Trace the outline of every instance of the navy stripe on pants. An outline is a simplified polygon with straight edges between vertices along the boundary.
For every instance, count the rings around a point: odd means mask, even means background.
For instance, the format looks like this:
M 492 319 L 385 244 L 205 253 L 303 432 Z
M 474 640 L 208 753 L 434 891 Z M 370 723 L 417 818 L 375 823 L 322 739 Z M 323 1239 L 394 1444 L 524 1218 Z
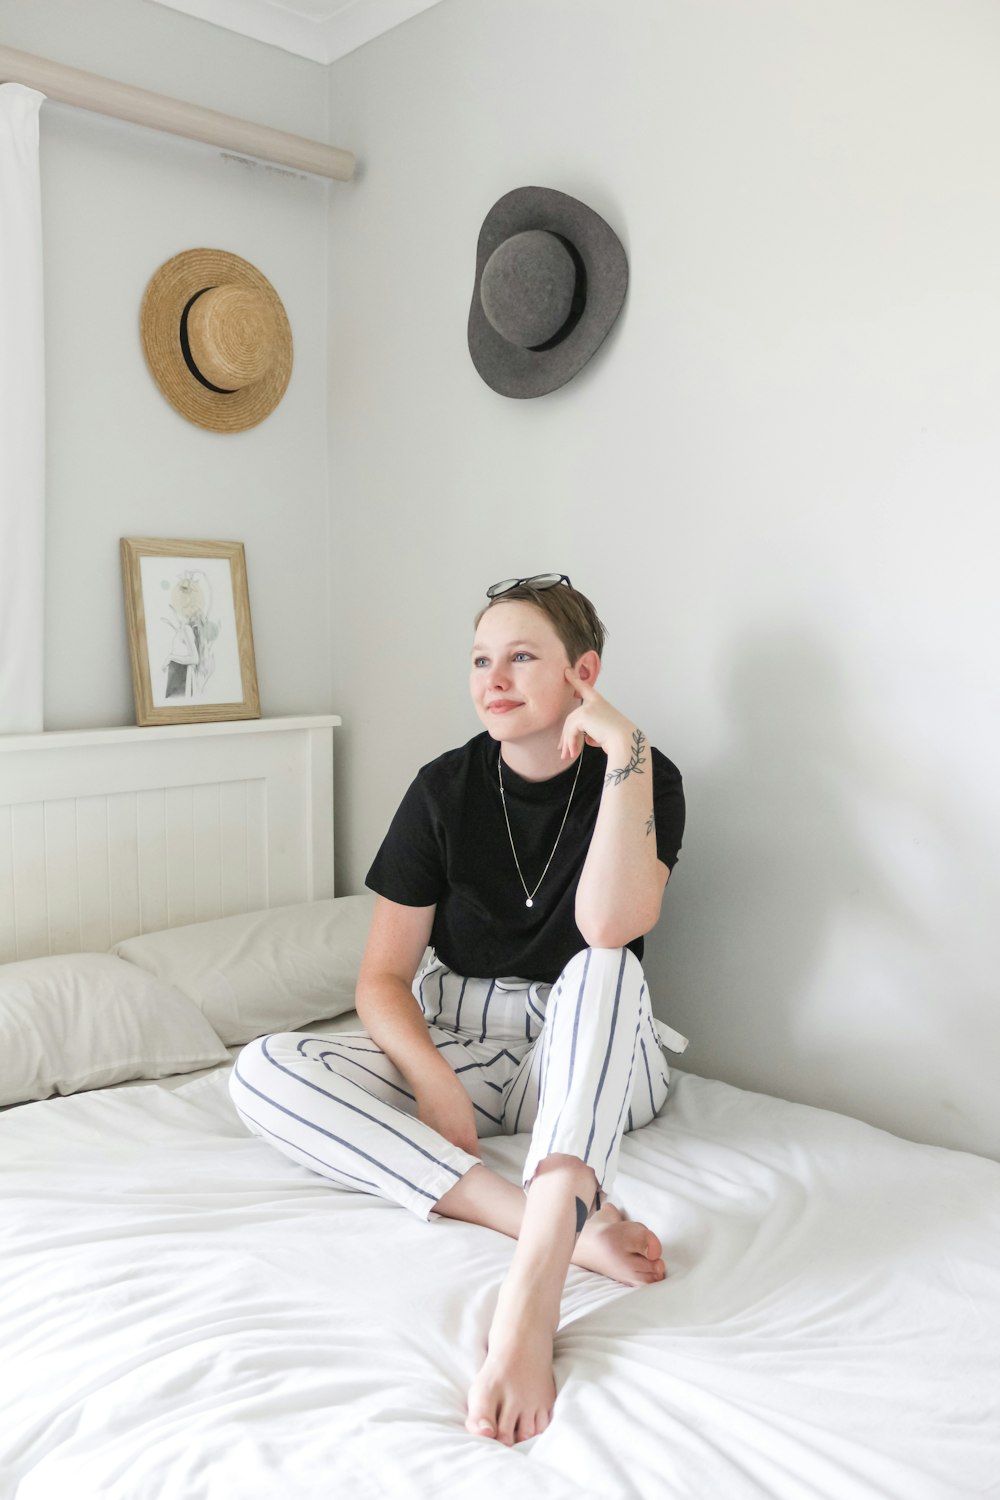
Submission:
M 591 1166 L 605 1195 L 614 1181 L 623 1132 L 647 1124 L 664 1105 L 668 1087 L 668 1074 L 641 966 L 629 949 L 587 949 L 573 957 L 553 986 L 517 979 L 479 979 L 454 974 L 434 957 L 415 979 L 413 988 L 434 1042 L 471 1097 L 479 1137 L 531 1131 L 523 1182 L 529 1183 L 541 1161 L 551 1154 L 573 1155 Z M 287 1032 L 258 1039 L 241 1051 L 229 1082 L 232 1099 L 247 1128 L 293 1159 L 345 1187 L 393 1199 L 425 1219 L 439 1200 L 478 1160 L 416 1119 L 414 1094 L 406 1079 L 368 1036 L 361 1032 L 325 1037 Z

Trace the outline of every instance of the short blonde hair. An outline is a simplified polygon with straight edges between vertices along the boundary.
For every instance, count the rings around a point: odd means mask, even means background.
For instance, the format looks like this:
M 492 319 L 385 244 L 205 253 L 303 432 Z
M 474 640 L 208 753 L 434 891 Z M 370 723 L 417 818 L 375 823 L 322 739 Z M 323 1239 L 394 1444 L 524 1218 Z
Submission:
M 543 589 L 538 589 L 528 584 L 521 584 L 493 599 L 475 616 L 476 627 L 489 609 L 499 604 L 514 602 L 526 602 L 536 607 L 547 616 L 565 648 L 570 663 L 575 664 L 584 653 L 593 650 L 602 657 L 607 631 L 592 603 L 584 594 L 570 586 L 556 585 Z

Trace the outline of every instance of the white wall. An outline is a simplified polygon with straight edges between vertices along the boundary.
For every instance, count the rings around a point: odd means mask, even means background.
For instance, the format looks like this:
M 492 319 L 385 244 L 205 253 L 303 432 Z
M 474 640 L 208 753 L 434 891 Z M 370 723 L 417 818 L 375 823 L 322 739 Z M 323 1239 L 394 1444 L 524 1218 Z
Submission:
M 491 579 L 557 567 L 593 595 L 611 629 L 604 688 L 685 770 L 690 832 L 647 963 L 661 1012 L 694 1038 L 687 1062 L 694 1070 L 858 1115 L 912 1137 L 998 1153 L 1000 1018 L 997 996 L 997 561 L 1000 442 L 1000 9 L 981 0 L 448 0 L 331 68 L 331 139 L 348 139 L 364 164 L 354 189 L 332 197 L 330 421 L 335 701 L 348 722 L 340 748 L 340 889 L 356 889 L 413 769 L 478 729 L 463 687 L 471 617 Z M 465 330 L 479 224 L 497 196 L 531 182 L 580 196 L 619 229 L 631 259 L 631 286 L 622 318 L 598 357 L 563 391 L 525 403 L 495 396 L 470 365 Z
M 262 709 L 267 714 L 330 708 L 329 586 L 326 559 L 329 518 L 326 437 L 326 183 L 234 160 L 213 149 L 46 103 L 41 127 L 48 418 L 45 723 L 48 730 L 134 722 L 118 553 L 121 534 L 240 540 L 245 542 Z M 121 0 L 0 0 L 0 42 L 241 117 L 321 139 L 326 136 L 326 70 L 163 8 Z M 189 424 L 161 396 L 145 366 L 138 330 L 139 306 L 150 275 L 173 253 L 200 245 L 229 249 L 256 264 L 273 283 L 286 306 L 294 338 L 294 371 L 284 400 L 261 425 L 242 435 L 218 435 Z

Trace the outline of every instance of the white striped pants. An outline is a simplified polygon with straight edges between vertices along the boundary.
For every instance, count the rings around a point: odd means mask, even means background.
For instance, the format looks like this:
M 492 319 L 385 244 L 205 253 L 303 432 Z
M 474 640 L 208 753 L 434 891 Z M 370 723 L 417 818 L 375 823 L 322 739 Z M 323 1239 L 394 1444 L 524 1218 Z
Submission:
M 592 1167 L 604 1194 L 615 1177 L 622 1133 L 649 1123 L 666 1101 L 668 1076 L 640 962 L 628 949 L 586 949 L 572 959 L 553 985 L 514 979 L 462 978 L 433 958 L 413 982 L 434 1045 L 451 1065 L 472 1100 L 479 1136 L 532 1132 L 523 1180 L 529 1184 L 540 1162 L 552 1154 L 572 1155 Z M 440 1199 L 478 1160 L 415 1118 L 415 1099 L 407 1080 L 364 1032 L 323 1038 L 296 1032 L 262 1037 L 242 1049 L 230 1079 L 230 1092 L 245 1126 L 295 1160 L 343 1185 L 392 1199 L 426 1219 Z

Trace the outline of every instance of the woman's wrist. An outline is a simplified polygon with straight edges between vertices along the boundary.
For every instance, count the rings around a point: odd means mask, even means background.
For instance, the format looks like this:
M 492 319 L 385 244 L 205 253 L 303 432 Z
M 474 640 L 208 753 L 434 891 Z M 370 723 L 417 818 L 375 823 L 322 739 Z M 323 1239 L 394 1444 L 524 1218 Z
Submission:
M 638 727 L 626 722 L 620 735 L 616 736 L 606 747 L 608 763 L 605 779 L 605 786 L 617 786 L 636 774 L 645 775 L 649 769 L 648 743 L 644 734 Z

